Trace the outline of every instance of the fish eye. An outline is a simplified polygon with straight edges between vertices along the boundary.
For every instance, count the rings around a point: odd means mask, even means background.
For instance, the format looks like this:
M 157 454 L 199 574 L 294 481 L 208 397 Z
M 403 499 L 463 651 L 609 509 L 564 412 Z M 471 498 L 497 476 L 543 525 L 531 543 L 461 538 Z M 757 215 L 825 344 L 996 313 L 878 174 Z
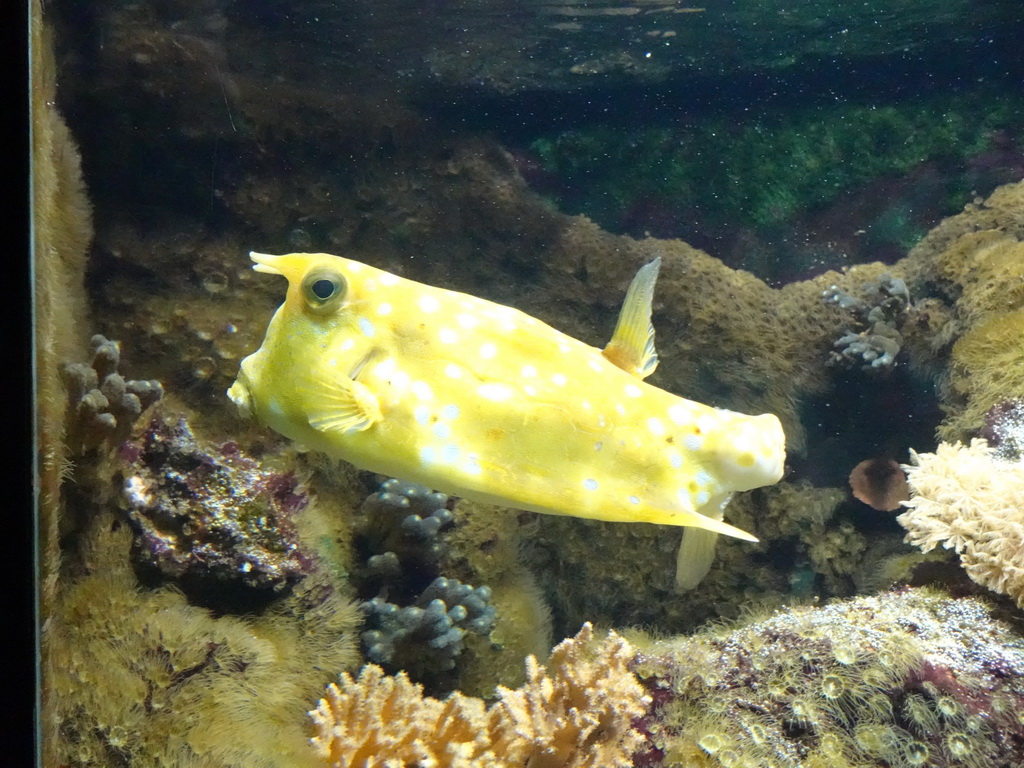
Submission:
M 306 276 L 303 282 L 303 294 L 309 307 L 315 310 L 321 310 L 336 305 L 345 292 L 346 283 L 343 277 L 335 271 L 321 269 L 313 272 Z
M 310 287 L 311 292 L 318 300 L 325 301 L 333 296 L 338 287 L 335 282 L 326 278 L 321 278 L 313 283 Z

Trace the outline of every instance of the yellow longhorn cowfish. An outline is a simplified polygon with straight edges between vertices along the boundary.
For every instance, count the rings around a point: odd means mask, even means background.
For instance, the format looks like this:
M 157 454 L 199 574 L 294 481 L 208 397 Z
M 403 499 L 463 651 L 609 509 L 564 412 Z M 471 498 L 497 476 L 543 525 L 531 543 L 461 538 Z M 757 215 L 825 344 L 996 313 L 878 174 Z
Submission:
M 413 481 L 448 494 L 531 511 L 610 521 L 689 526 L 677 561 L 676 588 L 696 587 L 711 565 L 718 533 L 756 542 L 753 536 L 721 520 L 731 493 L 777 482 L 783 473 L 785 439 L 779 420 L 772 414 L 750 416 L 686 400 L 642 381 L 657 365 L 650 308 L 660 258 L 641 268 L 630 286 L 612 339 L 604 350 L 591 347 L 518 310 L 458 292 L 431 287 L 352 260 L 326 254 L 252 255 L 255 271 L 287 277 L 287 299 L 271 319 L 262 347 L 244 360 L 228 395 L 245 415 L 306 446 L 374 472 Z

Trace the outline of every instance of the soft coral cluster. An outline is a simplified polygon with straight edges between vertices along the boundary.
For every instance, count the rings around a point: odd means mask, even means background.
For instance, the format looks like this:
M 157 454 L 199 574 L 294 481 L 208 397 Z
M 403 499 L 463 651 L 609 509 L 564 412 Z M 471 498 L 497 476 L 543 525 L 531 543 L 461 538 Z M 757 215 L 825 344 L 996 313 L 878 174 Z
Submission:
M 908 532 L 905 540 L 927 552 L 940 544 L 957 552 L 968 575 L 977 583 L 1009 596 L 1024 609 L 1024 461 L 1008 462 L 999 460 L 993 450 L 984 439 L 974 439 L 969 446 L 944 443 L 939 445 L 935 453 L 912 454 L 912 464 L 905 467 L 913 496 L 905 505 L 909 509 L 897 518 Z
M 644 713 L 650 700 L 628 667 L 635 653 L 629 643 L 612 631 L 595 649 L 588 648 L 594 633 L 587 623 L 575 637 L 563 641 L 552 652 L 549 672 L 531 655 L 527 660 L 527 683 L 515 690 L 499 687 L 497 701 L 487 709 L 481 700 L 455 693 L 443 702 L 423 695 L 422 686 L 411 683 L 404 672 L 390 678 L 376 665 L 367 665 L 356 679 L 343 673 L 338 684 L 332 684 L 317 708 L 310 713 L 316 729 L 313 744 L 327 765 L 401 768 L 429 765 L 457 768 L 485 765 L 501 768 L 527 765 L 537 768 L 626 768 L 644 739 L 631 724 Z

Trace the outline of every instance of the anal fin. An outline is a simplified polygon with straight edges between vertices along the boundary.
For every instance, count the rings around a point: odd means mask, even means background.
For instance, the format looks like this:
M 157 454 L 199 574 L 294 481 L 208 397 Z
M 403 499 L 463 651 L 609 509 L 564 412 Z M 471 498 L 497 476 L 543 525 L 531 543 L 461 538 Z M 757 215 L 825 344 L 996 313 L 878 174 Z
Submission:
M 719 536 L 717 532 L 701 528 L 692 527 L 684 529 L 677 557 L 674 588 L 677 593 L 689 591 L 697 587 L 709 571 L 714 560 L 717 540 Z
M 694 513 L 710 524 L 685 527 L 677 556 L 674 588 L 677 593 L 689 591 L 697 587 L 709 571 L 714 561 L 717 541 L 720 534 L 736 535 L 734 531 L 743 535 L 738 537 L 757 542 L 756 537 L 723 522 L 724 510 L 731 498 L 731 492 L 716 497 L 700 509 L 706 514 Z

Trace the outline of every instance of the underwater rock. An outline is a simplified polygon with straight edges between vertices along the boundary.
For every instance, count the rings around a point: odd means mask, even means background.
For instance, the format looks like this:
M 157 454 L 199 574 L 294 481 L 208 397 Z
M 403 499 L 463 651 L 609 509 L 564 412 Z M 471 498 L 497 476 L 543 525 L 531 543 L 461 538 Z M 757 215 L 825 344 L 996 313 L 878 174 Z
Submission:
M 181 583 L 188 591 L 215 592 L 236 588 L 275 595 L 310 572 L 313 564 L 302 553 L 292 517 L 306 506 L 308 499 L 293 474 L 268 471 L 236 444 L 204 445 L 197 441 L 186 419 L 156 414 L 138 440 L 125 444 L 120 452 L 124 462 L 121 502 L 134 529 L 133 557 L 137 564 Z
M 1012 399 L 994 405 L 986 414 L 984 427 L 981 431 L 980 437 L 987 440 L 995 458 L 1006 461 L 1015 461 L 1024 459 L 1024 400 Z
M 926 588 L 904 590 L 834 603 L 823 608 L 796 607 L 741 625 L 710 627 L 693 636 L 647 641 L 630 636 L 639 649 L 634 668 L 653 697 L 653 706 L 636 726 L 650 735 L 652 747 L 634 759 L 634 766 L 698 765 L 713 768 L 737 765 L 825 768 L 860 765 L 1008 768 L 1018 763 L 1024 730 L 1018 714 L 1024 704 L 1024 641 L 1011 625 L 999 617 L 992 605 L 978 598 L 956 598 Z

